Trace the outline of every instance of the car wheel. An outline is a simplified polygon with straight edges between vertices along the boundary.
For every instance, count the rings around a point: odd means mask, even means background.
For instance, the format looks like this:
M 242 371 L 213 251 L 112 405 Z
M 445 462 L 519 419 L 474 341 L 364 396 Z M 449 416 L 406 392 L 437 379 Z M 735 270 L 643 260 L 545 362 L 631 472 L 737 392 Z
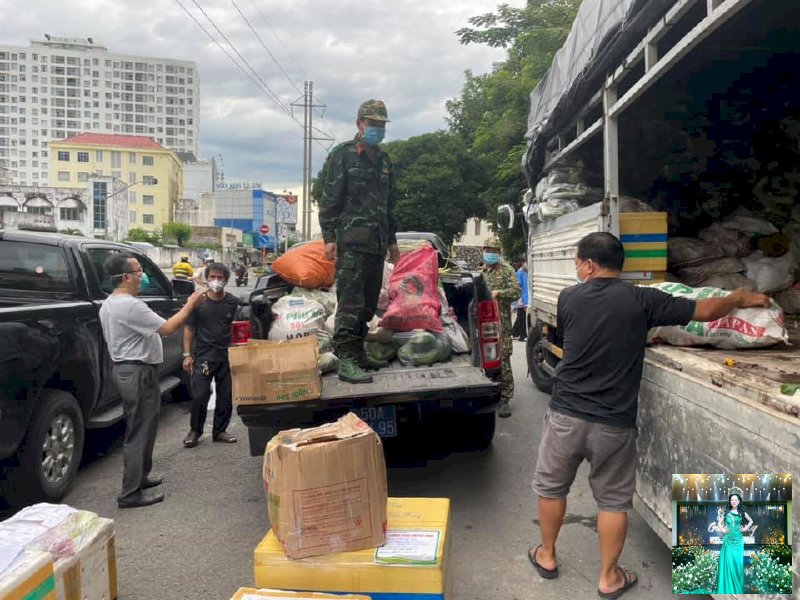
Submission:
M 535 326 L 530 329 L 527 336 L 526 350 L 527 360 L 529 373 L 534 384 L 540 391 L 548 394 L 552 393 L 553 385 L 552 376 L 544 369 L 544 362 L 547 361 L 552 365 L 552 359 L 548 361 L 548 357 L 549 352 L 545 350 L 541 344 L 541 330 L 539 326 Z
M 75 479 L 81 460 L 85 435 L 82 412 L 76 399 L 70 393 L 59 390 L 46 389 L 39 396 L 37 409 L 33 417 L 27 433 L 19 449 L 4 490 L 11 504 L 18 506 L 39 501 L 56 502 L 61 500 Z
M 466 439 L 469 449 L 476 450 L 484 450 L 491 445 L 495 433 L 496 425 L 496 414 L 494 410 L 490 412 L 474 414 L 467 417 L 467 424 L 465 428 L 466 435 L 470 437 Z

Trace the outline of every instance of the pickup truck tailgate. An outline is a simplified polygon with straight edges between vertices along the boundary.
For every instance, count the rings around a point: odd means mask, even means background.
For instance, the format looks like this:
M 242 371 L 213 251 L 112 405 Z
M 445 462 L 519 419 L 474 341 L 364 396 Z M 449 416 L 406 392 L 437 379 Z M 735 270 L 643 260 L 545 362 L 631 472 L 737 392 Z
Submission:
M 382 397 L 395 403 L 410 400 L 418 400 L 430 395 L 439 398 L 453 397 L 457 398 L 485 391 L 488 395 L 498 385 L 487 378 L 481 369 L 471 364 L 470 355 L 455 355 L 449 362 L 436 364 L 428 367 L 406 367 L 395 361 L 388 368 L 370 372 L 373 377 L 373 384 L 354 384 L 340 381 L 334 372 L 324 376 L 320 402 L 328 404 L 343 400 L 349 401 L 355 398 L 377 398 Z

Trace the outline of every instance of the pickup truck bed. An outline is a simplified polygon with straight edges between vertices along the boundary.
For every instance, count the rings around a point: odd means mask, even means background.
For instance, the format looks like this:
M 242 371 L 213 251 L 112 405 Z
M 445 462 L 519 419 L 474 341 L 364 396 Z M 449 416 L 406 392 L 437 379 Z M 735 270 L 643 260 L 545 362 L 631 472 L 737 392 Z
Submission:
M 489 436 L 488 443 L 494 431 L 494 410 L 498 400 L 499 385 L 488 378 L 479 367 L 473 366 L 470 354 L 452 355 L 450 361 L 425 367 L 407 367 L 394 360 L 388 368 L 371 372 L 374 382 L 367 384 L 354 384 L 340 381 L 335 373 L 324 375 L 320 399 L 300 402 L 238 407 L 238 414 L 250 432 L 250 449 L 252 456 L 261 454 L 268 439 L 282 428 L 312 425 L 331 420 L 353 409 L 391 405 L 396 407 L 399 433 L 403 433 L 404 423 L 417 420 L 420 407 L 427 411 L 460 413 L 477 417 L 476 446 L 484 445 L 485 436 Z

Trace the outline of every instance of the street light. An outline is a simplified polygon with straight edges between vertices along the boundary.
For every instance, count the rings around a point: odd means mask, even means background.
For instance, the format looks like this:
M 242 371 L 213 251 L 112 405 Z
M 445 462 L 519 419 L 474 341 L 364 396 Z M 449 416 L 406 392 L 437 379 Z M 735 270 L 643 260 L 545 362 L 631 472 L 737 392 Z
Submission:
M 107 204 L 106 208 L 105 231 L 106 238 L 108 234 L 108 211 L 109 205 L 108 201 L 112 198 L 126 191 L 131 187 L 138 184 L 158 185 L 158 179 L 153 177 L 146 180 L 136 181 L 128 184 L 111 194 L 107 194 L 105 199 Z M 90 178 L 103 178 L 107 177 L 120 182 L 125 183 L 122 179 L 113 175 L 106 175 L 95 172 L 90 174 Z M 115 218 L 114 229 L 115 233 L 114 237 L 114 241 L 118 241 L 119 233 L 119 218 Z

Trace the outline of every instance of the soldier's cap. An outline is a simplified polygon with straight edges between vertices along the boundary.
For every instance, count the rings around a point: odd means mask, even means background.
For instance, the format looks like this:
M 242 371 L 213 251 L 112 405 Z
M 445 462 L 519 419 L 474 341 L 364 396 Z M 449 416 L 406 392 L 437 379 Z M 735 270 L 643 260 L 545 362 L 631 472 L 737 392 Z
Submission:
M 376 121 L 389 122 L 387 110 L 384 102 L 377 99 L 369 99 L 361 104 L 358 110 L 357 119 L 371 119 Z
M 500 249 L 502 248 L 500 241 L 495 237 L 492 237 L 485 239 L 483 244 L 483 248 Z

